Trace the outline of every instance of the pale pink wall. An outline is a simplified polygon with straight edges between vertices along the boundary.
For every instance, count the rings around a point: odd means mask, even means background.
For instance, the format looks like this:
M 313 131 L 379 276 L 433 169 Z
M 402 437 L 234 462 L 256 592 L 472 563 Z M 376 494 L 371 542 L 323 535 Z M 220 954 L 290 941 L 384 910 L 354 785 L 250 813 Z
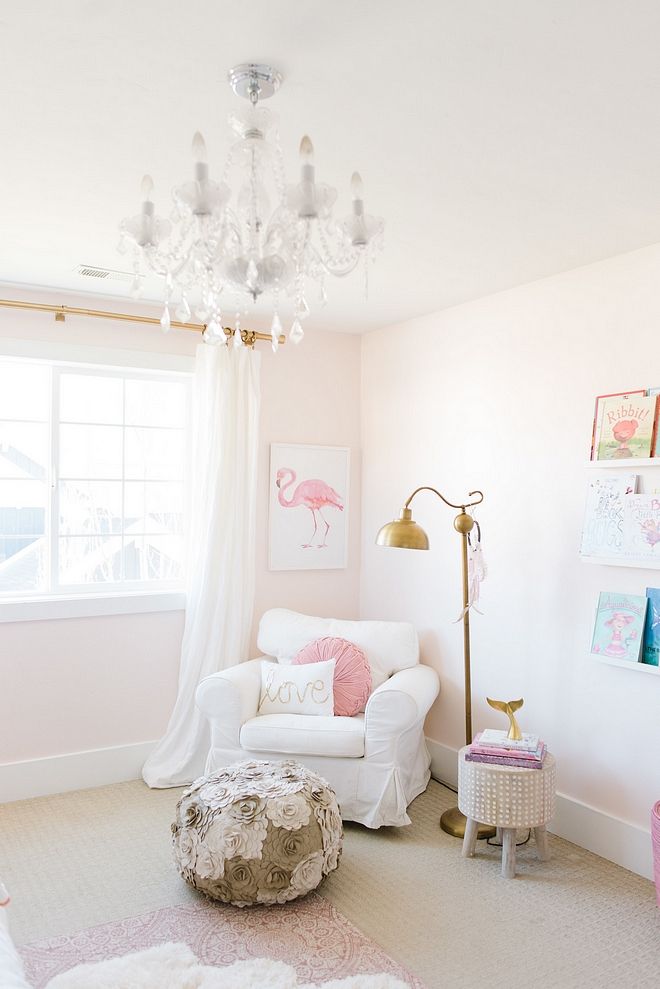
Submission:
M 262 408 L 260 426 L 260 449 L 257 530 L 265 535 L 258 541 L 255 622 L 268 607 L 285 607 L 311 614 L 349 618 L 357 617 L 359 608 L 361 463 L 360 458 L 360 338 L 354 335 L 310 332 L 299 346 L 289 348 L 284 370 L 281 350 L 276 356 L 269 349 L 262 353 Z M 267 543 L 269 446 L 272 441 L 351 447 L 348 568 L 344 570 L 273 572 L 268 571 Z
M 557 756 L 561 793 L 647 829 L 651 804 L 660 797 L 660 677 L 605 665 L 589 658 L 593 617 L 599 589 L 638 593 L 660 583 L 660 571 L 583 565 L 578 557 L 594 395 L 660 384 L 660 247 L 655 246 L 373 333 L 363 338 L 363 546 L 361 592 L 361 617 L 411 620 L 420 629 L 424 660 L 439 671 L 443 688 L 426 725 L 430 738 L 456 749 L 463 743 L 462 627 L 454 623 L 460 610 L 460 541 L 451 523 L 455 513 L 428 493 L 417 496 L 413 512 L 432 540 L 430 552 L 390 550 L 373 545 L 378 527 L 395 516 L 405 498 L 418 484 L 434 485 L 456 503 L 474 488 L 482 488 L 486 499 L 479 511 L 489 572 L 480 614 L 472 617 L 474 727 L 503 726 L 502 718 L 486 706 L 485 697 L 526 698 L 519 720 L 525 729 L 541 733 Z M 642 471 L 646 492 L 660 487 L 660 466 Z
M 0 673 L 3 727 L 0 737 L 0 764 L 22 760 L 146 741 L 160 736 L 176 693 L 177 673 L 177 649 L 183 629 L 183 611 L 159 613 L 0 624 Z
M 359 461 L 360 339 L 346 334 L 316 333 L 311 328 L 299 348 L 288 344 L 276 355 L 263 347 L 256 608 L 255 622 L 267 607 L 285 606 L 323 615 L 356 616 L 358 608 L 360 551 L 360 466 Z M 122 616 L 0 624 L 0 704 L 3 722 L 0 737 L 0 763 L 147 741 L 159 737 L 166 725 L 176 691 L 183 611 Z M 342 571 L 298 573 L 268 573 L 267 566 L 268 445 L 272 441 L 350 446 L 353 452 L 351 497 L 349 569 Z M 0 337 L 84 344 L 90 346 L 193 355 L 199 337 L 188 331 L 173 331 L 165 337 L 157 328 L 71 317 L 64 323 L 55 323 L 52 316 L 0 309 Z M 85 307 L 125 310 L 133 305 L 126 302 L 4 287 L 2 297 L 55 301 Z

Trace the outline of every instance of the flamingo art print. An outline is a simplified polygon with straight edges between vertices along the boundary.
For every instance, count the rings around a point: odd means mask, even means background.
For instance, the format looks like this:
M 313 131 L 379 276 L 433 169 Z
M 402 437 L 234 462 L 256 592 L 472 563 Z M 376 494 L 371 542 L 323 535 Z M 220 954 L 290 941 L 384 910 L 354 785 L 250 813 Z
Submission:
M 278 489 L 278 503 L 285 508 L 305 507 L 312 513 L 314 529 L 309 540 L 300 546 L 304 549 L 316 548 L 321 549 L 327 547 L 327 540 L 331 525 L 323 515 L 322 510 L 330 507 L 343 512 L 344 508 L 342 497 L 337 491 L 324 481 L 319 479 L 309 479 L 299 482 L 287 500 L 284 493 L 293 486 L 296 480 L 296 474 L 294 470 L 284 466 L 278 470 L 276 476 L 276 485 Z M 315 543 L 319 526 L 319 517 L 325 528 L 322 541 Z

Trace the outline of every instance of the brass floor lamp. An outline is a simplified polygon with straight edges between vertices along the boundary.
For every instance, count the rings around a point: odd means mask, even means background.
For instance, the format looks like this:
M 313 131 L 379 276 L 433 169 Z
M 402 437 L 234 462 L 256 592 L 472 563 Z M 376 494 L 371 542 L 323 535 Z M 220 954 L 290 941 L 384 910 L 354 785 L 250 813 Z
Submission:
M 434 488 L 423 486 L 414 490 L 405 503 L 398 519 L 384 525 L 377 534 L 377 545 L 418 550 L 429 550 L 429 542 L 427 534 L 418 523 L 413 520 L 410 505 L 415 496 L 421 491 L 431 491 L 448 506 L 460 510 L 454 521 L 454 527 L 461 537 L 462 557 L 463 640 L 465 695 L 465 730 L 466 746 L 472 742 L 471 682 L 470 657 L 470 625 L 468 583 L 468 535 L 474 526 L 474 521 L 466 510 L 483 502 L 483 493 L 477 490 L 469 493 L 468 498 L 477 498 L 462 504 L 453 504 Z M 443 813 L 440 824 L 443 830 L 456 837 L 464 837 L 466 819 L 456 806 Z M 478 838 L 486 838 L 495 834 L 495 828 L 479 824 Z

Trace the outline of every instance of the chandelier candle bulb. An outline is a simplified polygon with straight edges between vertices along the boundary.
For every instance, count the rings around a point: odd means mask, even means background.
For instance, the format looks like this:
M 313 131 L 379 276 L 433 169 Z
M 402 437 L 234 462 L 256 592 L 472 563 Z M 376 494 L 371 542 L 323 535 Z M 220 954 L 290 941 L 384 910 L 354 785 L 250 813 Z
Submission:
M 304 135 L 300 143 L 300 157 L 303 164 L 303 168 L 306 166 L 313 168 L 314 160 L 314 149 L 312 141 L 308 135 Z M 303 180 L 305 177 L 305 172 L 303 172 Z M 312 179 L 313 177 L 313 170 L 312 172 Z
M 152 245 L 153 241 L 153 220 L 155 213 L 155 209 L 154 204 L 151 198 L 153 191 L 154 185 L 152 177 L 147 174 L 143 176 L 141 184 L 141 192 L 143 199 L 141 213 L 140 234 L 138 243 L 143 247 L 148 247 Z
M 356 215 L 361 215 L 364 211 L 364 202 L 363 198 L 364 194 L 363 181 L 359 172 L 355 171 L 352 175 L 351 182 L 351 191 L 353 203 L 353 210 Z
M 206 144 L 202 134 L 198 131 L 196 131 L 193 137 L 192 144 L 192 151 L 193 159 L 196 164 L 207 164 L 207 153 Z
M 141 193 L 144 201 L 151 201 L 154 187 L 153 179 L 151 175 L 145 174 L 142 179 L 141 184 Z
M 299 217 L 312 219 L 317 216 L 315 185 L 314 148 L 311 140 L 307 134 L 302 139 L 300 145 L 301 171 L 301 202 L 299 210 Z

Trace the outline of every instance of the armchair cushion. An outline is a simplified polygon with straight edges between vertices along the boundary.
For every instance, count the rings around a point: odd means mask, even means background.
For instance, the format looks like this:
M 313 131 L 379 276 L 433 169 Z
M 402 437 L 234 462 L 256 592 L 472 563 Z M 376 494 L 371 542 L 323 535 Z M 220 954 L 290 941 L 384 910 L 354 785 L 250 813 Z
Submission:
M 372 674 L 372 689 L 377 688 L 395 672 L 415 666 L 419 661 L 419 647 L 417 634 L 413 625 L 403 622 L 329 619 L 309 616 L 285 609 L 272 609 L 264 613 L 259 625 L 258 646 L 263 653 L 275 657 L 280 663 L 291 663 L 302 648 L 317 639 L 328 636 L 344 638 L 361 648 L 367 656 Z
M 240 731 L 240 744 L 243 749 L 264 753 L 275 753 L 291 755 L 360 758 L 364 755 L 365 736 L 364 715 L 352 717 L 279 714 L 259 715 L 245 722 Z

